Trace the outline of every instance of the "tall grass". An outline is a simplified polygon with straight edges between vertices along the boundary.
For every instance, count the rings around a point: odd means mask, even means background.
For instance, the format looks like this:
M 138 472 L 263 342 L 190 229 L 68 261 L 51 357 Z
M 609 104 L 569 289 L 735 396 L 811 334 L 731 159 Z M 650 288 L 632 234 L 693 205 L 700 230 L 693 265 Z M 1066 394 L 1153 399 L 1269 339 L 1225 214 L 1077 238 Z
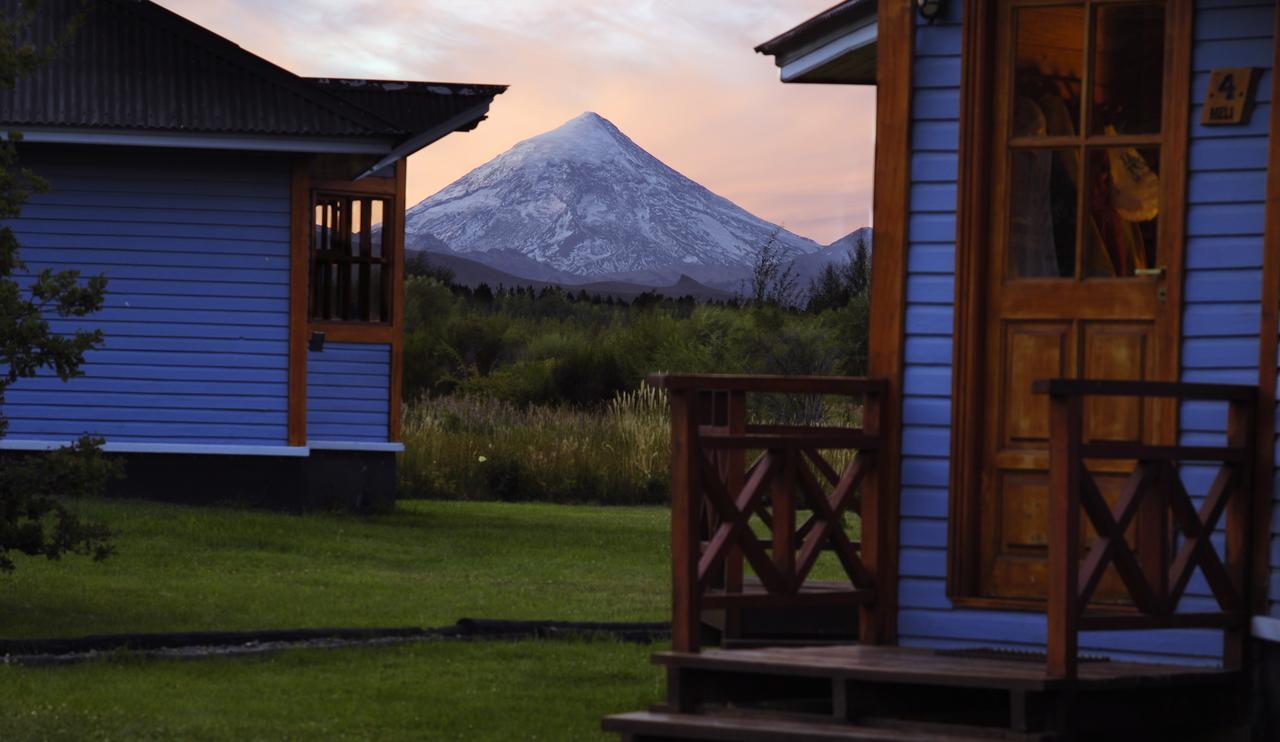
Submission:
M 520 406 L 483 396 L 453 396 L 422 399 L 408 408 L 404 417 L 405 451 L 400 460 L 400 496 L 410 498 L 598 503 L 603 504 L 660 504 L 668 501 L 669 425 L 665 401 L 658 391 L 643 385 L 635 390 L 619 394 L 602 409 L 590 410 L 564 407 Z

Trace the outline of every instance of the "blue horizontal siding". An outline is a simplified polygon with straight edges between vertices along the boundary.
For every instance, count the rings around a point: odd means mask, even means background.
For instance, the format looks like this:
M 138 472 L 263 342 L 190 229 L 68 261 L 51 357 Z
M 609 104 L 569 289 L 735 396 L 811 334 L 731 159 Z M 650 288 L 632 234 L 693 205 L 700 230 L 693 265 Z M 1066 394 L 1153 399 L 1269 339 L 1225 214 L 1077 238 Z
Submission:
M 912 167 L 909 199 L 904 352 L 899 574 L 900 620 L 908 608 L 916 605 L 945 609 L 948 605 L 941 579 L 946 573 L 947 483 L 951 409 L 951 338 L 954 318 L 955 216 L 959 109 L 959 4 L 951 4 L 947 18 L 916 30 L 912 134 Z
M 263 445 L 281 445 L 287 442 L 290 169 L 287 160 L 269 156 L 89 149 L 57 151 L 41 148 L 28 151 L 25 162 L 51 183 L 52 191 L 34 196 L 11 226 L 19 239 L 28 271 L 18 279 L 25 286 L 39 270 L 80 270 L 83 276 L 105 274 L 109 283 L 103 310 L 87 318 L 50 318 L 56 333 L 101 329 L 106 337 L 102 348 L 87 354 L 82 376 L 65 383 L 48 374 L 18 382 L 7 392 L 4 409 L 11 439 L 64 440 L 87 433 L 115 442 Z
M 957 170 L 961 28 L 959 3 L 950 5 L 947 19 L 917 29 L 914 78 L 905 324 L 900 545 L 899 632 L 902 644 L 927 647 L 988 646 L 1033 649 L 1044 646 L 1044 615 L 955 609 L 946 595 L 949 464 Z M 1267 129 L 1270 112 L 1269 70 L 1263 70 L 1258 105 L 1249 123 L 1241 127 L 1200 127 L 1198 108 L 1188 112 L 1191 117 L 1182 377 L 1187 380 L 1255 383 L 1256 371 Z M 1200 101 L 1213 67 L 1270 66 L 1273 4 L 1254 0 L 1197 0 L 1193 100 Z M 1095 632 L 1081 635 L 1081 647 L 1121 658 L 1216 663 L 1222 640 L 1215 631 L 1164 631 L 1160 632 Z M 1226 411 L 1221 405 L 1195 404 L 1183 408 L 1181 440 L 1222 443 Z M 1188 490 L 1200 496 L 1212 482 L 1213 468 L 1189 463 L 1181 473 Z M 1202 576 L 1197 575 L 1188 588 L 1187 609 L 1206 609 L 1211 601 Z M 1280 585 L 1280 569 L 1272 581 Z
M 1183 380 L 1256 384 L 1266 187 L 1267 135 L 1271 112 L 1271 66 L 1275 5 L 1237 1 L 1233 4 L 1200 0 L 1196 6 L 1193 56 L 1192 105 L 1190 124 L 1184 326 L 1181 354 Z M 1245 126 L 1205 127 L 1199 123 L 1210 68 L 1254 66 L 1262 71 L 1257 84 L 1258 102 Z M 1180 412 L 1180 441 L 1189 444 L 1221 445 L 1225 442 L 1226 414 L 1225 404 L 1183 403 Z M 1208 491 L 1217 470 L 1210 465 L 1182 466 L 1181 477 L 1187 489 L 1197 500 Z M 1209 591 L 1200 575 L 1187 590 L 1192 598 L 1207 602 Z
M 310 352 L 308 356 L 307 428 L 309 441 L 344 442 L 387 442 L 389 438 L 391 359 L 390 345 L 380 344 L 328 343 L 322 352 Z
M 222 240 L 248 239 L 262 241 L 288 240 L 288 227 L 239 226 L 233 220 L 213 224 L 172 222 L 166 223 L 115 221 L 103 222 L 85 218 L 72 219 L 28 218 L 24 216 L 20 223 L 20 235 L 37 234 L 52 235 L 92 235 L 158 237 L 189 239 Z

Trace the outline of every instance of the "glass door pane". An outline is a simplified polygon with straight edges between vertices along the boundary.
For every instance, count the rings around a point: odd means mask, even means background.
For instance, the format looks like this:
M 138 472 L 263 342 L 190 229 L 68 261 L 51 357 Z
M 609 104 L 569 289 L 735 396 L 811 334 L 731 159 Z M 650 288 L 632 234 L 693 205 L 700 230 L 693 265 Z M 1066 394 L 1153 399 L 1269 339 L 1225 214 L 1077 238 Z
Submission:
M 1084 51 L 1085 9 L 1082 5 L 1018 8 L 1015 17 L 1016 24 L 1014 100 L 1014 138 L 1053 135 L 1074 135 L 1079 131 L 1080 105 Z
M 1010 262 L 1009 275 L 1013 278 L 1043 278 L 1072 277 L 1074 273 L 1077 226 L 1077 192 L 1078 154 L 1076 149 L 1018 148 L 1010 151 L 1010 185 L 1008 254 Z
M 1089 199 L 1088 205 L 1089 227 L 1085 232 L 1085 273 L 1091 277 L 1132 277 L 1137 269 L 1154 268 L 1160 207 L 1159 148 L 1111 147 L 1090 151 L 1088 157 Z
M 1098 4 L 1095 11 L 1094 48 L 1091 93 L 1091 133 L 1097 135 L 1134 134 L 1158 134 L 1161 130 L 1164 52 L 1165 12 L 1162 5 Z

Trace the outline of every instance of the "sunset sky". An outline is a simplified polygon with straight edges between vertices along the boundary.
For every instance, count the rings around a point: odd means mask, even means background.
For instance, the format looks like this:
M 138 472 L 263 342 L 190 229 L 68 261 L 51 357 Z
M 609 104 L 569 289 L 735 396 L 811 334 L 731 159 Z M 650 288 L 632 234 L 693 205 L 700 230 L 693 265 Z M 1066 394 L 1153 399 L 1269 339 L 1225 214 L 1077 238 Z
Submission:
M 871 87 L 782 85 L 772 59 L 752 52 L 754 46 L 833 4 L 834 0 L 356 0 L 158 0 L 163 5 L 227 37 L 251 51 L 302 75 L 510 84 L 510 90 L 496 100 L 489 117 L 475 132 L 451 135 L 410 159 L 409 204 L 415 204 L 521 140 L 553 128 L 588 109 L 599 113 L 668 165 L 760 216 L 824 244 L 870 222 L 875 90 Z

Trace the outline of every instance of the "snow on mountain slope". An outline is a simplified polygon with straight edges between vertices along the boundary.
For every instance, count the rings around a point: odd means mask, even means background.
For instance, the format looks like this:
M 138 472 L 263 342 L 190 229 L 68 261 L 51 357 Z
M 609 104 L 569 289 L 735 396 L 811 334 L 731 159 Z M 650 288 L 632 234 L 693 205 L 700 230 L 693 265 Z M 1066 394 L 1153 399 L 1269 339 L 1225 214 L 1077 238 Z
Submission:
M 755 216 L 661 163 L 598 114 L 587 112 L 549 132 L 524 141 L 407 211 L 406 240 L 408 247 L 426 247 L 431 238 L 439 239 L 453 251 L 501 267 L 497 251 L 509 250 L 559 270 L 585 277 L 629 272 L 704 266 L 750 266 L 761 246 L 774 235 L 790 258 L 815 252 L 820 246 Z

